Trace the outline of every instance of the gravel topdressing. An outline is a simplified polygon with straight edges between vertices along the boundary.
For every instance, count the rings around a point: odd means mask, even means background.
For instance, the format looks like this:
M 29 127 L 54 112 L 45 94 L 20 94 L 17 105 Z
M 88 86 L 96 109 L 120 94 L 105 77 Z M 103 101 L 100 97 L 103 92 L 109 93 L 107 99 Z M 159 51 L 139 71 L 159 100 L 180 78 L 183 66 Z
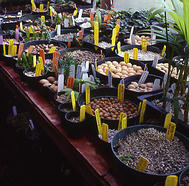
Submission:
M 142 129 L 135 132 L 118 141 L 118 142 L 114 147 L 114 149 L 119 158 L 130 167 L 135 168 L 141 156 L 145 157 L 150 161 L 147 167 L 146 172 L 153 174 L 169 174 L 178 171 L 182 169 L 189 164 L 189 151 L 185 147 L 182 141 L 180 141 L 178 137 L 174 136 L 174 140 L 170 141 L 171 140 L 166 139 L 166 134 L 157 130 L 153 128 L 146 129 Z

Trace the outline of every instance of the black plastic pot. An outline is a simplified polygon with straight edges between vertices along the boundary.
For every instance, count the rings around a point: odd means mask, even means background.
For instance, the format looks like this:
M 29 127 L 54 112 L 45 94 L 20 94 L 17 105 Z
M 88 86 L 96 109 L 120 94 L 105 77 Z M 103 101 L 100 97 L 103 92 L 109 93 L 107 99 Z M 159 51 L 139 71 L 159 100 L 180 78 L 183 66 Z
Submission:
M 139 100 L 142 101 L 145 99 L 147 100 L 147 106 L 148 106 L 150 110 L 155 110 L 155 111 L 157 114 L 157 116 L 161 116 L 161 118 L 165 118 L 165 117 L 168 112 L 167 112 L 162 108 L 160 108 L 154 105 L 151 101 L 156 100 L 154 99 L 158 99 L 161 100 L 163 95 L 163 93 L 161 92 L 154 94 L 149 94 L 141 96 L 138 97 Z M 187 137 L 189 137 L 189 125 L 185 123 L 179 119 L 178 118 L 178 123 L 175 124 L 177 124 L 176 128 L 177 126 L 177 131 L 178 131 L 183 134 Z M 172 116 L 172 119 L 174 123 L 174 116 Z M 163 120 L 164 122 L 164 119 Z
M 20 22 L 19 19 L 13 19 L 15 18 L 11 19 L 4 19 L 4 20 L 1 25 L 2 30 L 15 30 L 16 29 L 16 25 L 19 25 Z M 13 22 L 5 22 L 10 20 L 11 21 L 15 21 Z
M 24 81 L 31 87 L 34 88 L 36 87 L 39 80 L 42 79 L 46 78 L 47 74 L 47 71 L 45 71 L 45 74 L 37 77 L 31 77 L 26 75 L 25 73 L 26 73 L 30 71 L 35 72 L 35 68 L 31 67 L 32 68 L 26 69 L 24 70 L 21 77 L 23 80 Z
M 114 137 L 111 143 L 111 146 L 112 152 L 114 155 L 114 162 L 115 166 L 119 167 L 119 172 L 130 177 L 131 178 L 136 178 L 132 181 L 134 182 L 136 181 L 139 185 L 139 183 L 143 185 L 153 185 L 153 184 L 158 182 L 165 181 L 166 177 L 170 175 L 170 174 L 151 174 L 146 172 L 139 171 L 129 166 L 120 160 L 118 156 L 116 154 L 114 150 L 114 147 L 120 139 L 122 139 L 127 136 L 141 129 L 148 128 L 154 128 L 159 131 L 167 133 L 166 132 L 167 129 L 159 126 L 150 125 L 146 124 L 147 125 L 138 125 L 132 126 L 118 132 Z M 189 139 L 180 133 L 176 131 L 175 134 L 184 144 L 189 151 Z M 184 169 L 179 170 L 179 171 L 171 173 L 172 174 L 177 175 L 179 175 L 183 170 Z
M 72 104 L 71 102 L 67 103 L 66 103 L 58 105 L 58 109 L 61 119 L 64 120 L 65 116 L 66 113 L 72 111 L 73 111 Z
M 12 56 L 8 55 L 4 56 L 0 56 L 2 57 L 0 59 L 5 62 L 6 65 L 9 66 L 14 67 L 15 63 L 15 61 Z
M 182 184 L 182 180 L 186 173 L 189 172 L 189 166 L 185 168 L 182 172 L 179 177 L 179 180 L 178 185 L 181 186 L 186 186 L 188 183 L 186 185 Z
M 66 48 L 66 45 L 65 44 L 58 41 L 52 41 L 44 40 L 41 40 L 37 41 L 31 41 L 24 44 L 24 46 L 23 51 L 24 51 L 32 45 L 36 46 L 34 45 L 45 44 L 55 44 L 53 45 L 58 46 L 62 48 L 62 49 Z M 51 58 L 52 59 L 53 54 L 51 53 L 52 54 L 46 53 L 45 56 L 45 58 Z M 36 54 L 34 55 L 40 55 L 38 54 L 40 53 Z
M 93 100 L 96 98 L 105 97 L 117 97 L 117 89 L 115 88 L 97 88 L 99 89 L 94 89 L 90 91 L 90 99 Z M 98 131 L 96 121 L 96 117 L 91 115 L 87 113 L 86 114 L 86 118 L 89 122 L 90 123 L 89 127 L 93 134 L 96 136 L 98 135 Z M 117 129 L 119 121 L 117 120 L 113 120 L 105 119 L 101 118 L 101 123 L 104 123 L 108 124 L 110 129 Z M 137 107 L 138 103 L 136 99 L 137 98 L 135 98 L 131 96 L 127 96 L 129 95 L 125 94 L 125 100 L 127 100 L 131 103 Z M 86 104 L 85 99 L 85 93 L 84 93 L 80 95 L 78 99 L 78 105 L 81 106 Z M 136 116 L 127 120 L 127 124 L 130 125 L 132 125 L 138 123 L 138 121 L 139 115 Z M 133 101 L 130 101 L 131 100 Z
M 25 69 L 23 66 L 19 66 L 19 65 L 16 61 L 14 69 L 16 73 L 17 72 L 19 75 L 23 75 L 22 74 Z
M 36 20 L 41 18 L 40 15 L 27 14 L 23 16 L 22 16 L 20 20 L 21 21 L 26 24 L 31 22 L 27 22 L 27 20 L 33 20 L 34 22 L 38 21 Z M 50 16 L 45 16 L 45 21 L 48 19 L 50 19 Z M 40 19 L 38 22 L 40 23 Z
M 58 107 L 60 104 L 71 103 L 71 99 L 62 103 L 58 101 L 57 100 L 57 93 L 54 94 L 54 99 L 53 97 L 55 105 Z M 64 92 L 59 92 L 58 95 L 64 94 Z M 52 90 L 51 89 L 51 91 L 52 91 Z
M 72 112 L 67 112 L 65 115 L 65 121 L 62 121 L 62 126 L 66 131 L 69 137 L 76 139 L 80 138 L 82 137 L 84 133 L 84 129 L 86 124 L 85 119 L 83 121 L 75 122 L 71 121 L 70 119 L 73 117 L 79 117 L 80 115 L 81 114 L 77 111 L 70 111 Z
M 33 15 L 38 15 L 40 16 L 45 15 L 45 16 L 48 15 L 49 11 L 46 10 L 47 6 L 47 5 L 43 3 L 44 5 L 44 9 L 47 11 L 41 12 L 32 11 L 32 8 L 31 11 Z M 38 9 L 40 6 L 40 4 L 35 6 L 37 6 Z
M 125 45 L 121 47 L 121 51 L 125 51 L 125 52 L 134 48 L 138 48 L 138 49 L 142 50 L 142 46 L 136 45 Z M 159 48 L 151 46 L 147 46 L 147 51 L 155 52 L 156 53 L 161 54 L 161 50 Z M 152 64 L 153 63 L 153 59 L 152 61 L 148 61 L 136 60 L 129 58 L 130 61 L 137 61 L 138 62 L 139 61 L 145 64 Z M 157 61 L 160 62 L 164 61 L 164 58 L 160 59 Z
M 163 90 L 161 87 L 159 90 L 147 92 L 139 92 L 133 91 L 128 89 L 128 87 L 131 83 L 132 82 L 138 82 L 141 76 L 142 75 L 135 75 L 133 76 L 132 76 L 124 78 L 124 82 L 126 91 L 130 94 L 132 94 L 136 96 L 139 96 L 147 94 L 152 94 L 163 91 Z M 147 83 L 152 82 L 152 84 L 155 80 L 156 79 L 160 79 L 160 87 L 162 83 L 162 79 L 163 80 L 161 77 L 153 75 L 154 74 L 149 74 L 145 82 L 143 83 Z
M 97 60 L 97 65 L 100 65 L 106 62 L 107 61 L 115 61 L 119 62 L 124 61 L 123 58 L 122 58 L 118 56 L 116 57 L 107 57 L 102 59 L 98 61 Z M 99 79 L 100 79 L 101 83 L 106 84 L 108 83 L 108 76 L 106 76 L 102 74 L 97 71 L 96 70 L 96 74 Z M 123 79 L 121 78 L 112 78 L 112 82 L 115 87 L 117 87 L 120 82 Z M 145 66 L 143 63 L 142 63 L 135 61 L 131 61 L 129 62 L 138 66 L 141 66 L 143 70 Z

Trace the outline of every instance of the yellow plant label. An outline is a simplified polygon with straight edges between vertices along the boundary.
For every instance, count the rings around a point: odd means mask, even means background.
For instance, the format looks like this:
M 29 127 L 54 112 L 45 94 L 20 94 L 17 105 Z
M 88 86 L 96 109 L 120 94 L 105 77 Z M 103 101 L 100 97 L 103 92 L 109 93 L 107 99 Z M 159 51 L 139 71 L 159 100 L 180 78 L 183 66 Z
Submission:
M 167 128 L 169 123 L 171 122 L 172 117 L 172 113 L 168 113 L 165 118 L 164 124 L 164 128 Z
M 44 73 L 44 69 L 43 60 L 41 56 L 38 57 L 40 66 L 42 72 Z
M 117 49 L 119 55 L 121 52 L 121 42 L 118 42 L 117 45 Z
M 149 162 L 149 160 L 144 157 L 141 157 L 139 161 L 136 166 L 136 169 L 140 171 L 145 171 Z
M 108 72 L 110 71 L 111 73 L 111 69 L 107 68 L 109 69 L 106 69 L 106 76 L 108 76 Z
M 178 184 L 178 176 L 174 175 L 169 175 L 171 176 L 167 176 L 165 183 L 165 186 L 177 186 Z
M 29 28 L 29 32 L 32 33 L 33 33 L 31 26 Z
M 73 14 L 73 16 L 76 16 L 78 12 L 77 7 Z
M 142 50 L 143 52 L 147 52 L 147 41 L 148 40 L 144 39 L 142 41 Z
M 142 103 L 140 114 L 139 122 L 140 124 L 143 123 L 144 119 L 144 117 L 146 109 L 146 104 L 147 100 L 145 98 Z
M 94 43 L 97 47 L 98 46 L 99 40 L 99 26 L 98 22 L 95 22 L 94 25 Z
M 50 9 L 50 15 L 52 18 L 52 9 Z M 56 29 L 55 28 L 55 30 L 56 30 Z
M 13 46 L 14 42 L 13 40 L 9 40 L 8 53 L 8 55 L 12 55 Z
M 20 22 L 20 30 L 23 31 L 23 24 L 24 23 Z
M 97 59 L 95 59 L 95 68 L 97 71 Z
M 116 36 L 116 28 L 114 28 L 112 32 L 112 39 L 111 37 L 112 42 L 112 46 L 115 46 Z M 111 49 L 114 50 L 114 48 Z
M 41 24 L 42 26 L 45 22 L 45 16 L 41 16 Z
M 17 45 L 13 45 L 12 48 L 12 54 L 10 55 L 15 56 L 16 56 L 17 52 Z
M 41 76 L 41 67 L 40 63 L 37 63 L 35 71 L 35 77 Z
M 85 105 L 82 105 L 80 109 L 80 121 L 83 121 L 85 118 Z
M 102 129 L 101 120 L 100 116 L 99 109 L 96 109 L 95 111 L 96 121 L 99 134 L 102 135 Z
M 164 57 L 166 50 L 166 45 L 164 45 L 162 52 L 162 57 Z
M 33 67 L 36 67 L 36 55 L 34 55 L 33 58 Z
M 127 128 L 127 116 L 123 118 L 121 124 L 121 129 L 123 129 Z
M 147 64 L 145 64 L 144 69 L 145 72 L 147 68 Z
M 126 52 L 124 54 L 124 61 L 126 64 L 129 63 L 129 54 L 130 53 Z
M 117 94 L 118 100 L 124 100 L 124 95 L 125 89 L 124 84 L 119 84 L 118 87 L 118 96 Z
M 72 107 L 74 112 L 75 110 L 76 112 L 76 107 L 75 94 L 73 90 L 71 93 Z
M 167 127 L 166 138 L 169 140 L 173 140 L 174 138 L 175 133 L 176 129 L 176 124 L 172 122 L 170 122 Z
M 5 43 L 3 43 L 3 50 L 4 56 L 6 56 L 6 52 Z
M 32 7 L 32 11 L 35 11 L 36 9 L 36 5 L 34 1 L 35 0 L 31 0 Z
M 44 6 L 43 4 L 40 4 L 40 12 L 43 12 Z
M 142 111 L 141 110 L 141 108 L 142 102 L 139 103 L 138 112 Z
M 92 111 L 91 106 L 90 105 L 86 105 L 86 112 L 91 115 L 93 114 Z
M 121 130 L 122 128 L 122 121 L 125 116 L 126 118 L 126 114 L 122 112 L 121 111 L 120 116 L 118 126 L 118 130 Z
M 90 87 L 88 86 L 86 86 L 85 94 L 86 96 L 86 104 L 87 106 L 90 102 Z
M 47 12 L 49 9 L 49 0 L 47 3 Z
M 102 140 L 106 142 L 108 142 L 108 132 L 109 128 L 107 124 L 103 123 L 102 124 Z
M 51 50 L 50 48 L 49 53 L 54 53 L 56 49 L 56 47 L 51 47 Z
M 116 27 L 116 37 L 118 34 L 120 29 L 120 25 L 118 24 L 117 23 L 115 29 Z
M 138 60 L 138 48 L 133 48 L 133 58 L 134 60 Z

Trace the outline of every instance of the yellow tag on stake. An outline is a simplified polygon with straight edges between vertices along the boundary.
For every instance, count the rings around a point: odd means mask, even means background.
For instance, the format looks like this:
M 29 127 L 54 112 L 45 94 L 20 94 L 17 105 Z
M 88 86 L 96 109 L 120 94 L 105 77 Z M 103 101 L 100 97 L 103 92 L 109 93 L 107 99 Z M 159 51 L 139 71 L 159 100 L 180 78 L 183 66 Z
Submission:
M 44 6 L 43 4 L 40 4 L 40 12 L 43 12 Z
M 99 40 L 99 26 L 98 22 L 95 22 L 94 27 L 94 43 L 97 47 L 98 46 Z
M 124 52 L 124 61 L 126 64 L 129 63 L 129 53 L 128 52 Z
M 41 70 L 44 74 L 44 69 L 43 60 L 41 56 L 39 56 L 38 59 L 39 59 L 39 63 L 41 67 Z
M 126 118 L 126 114 L 122 112 L 121 111 L 120 116 L 118 126 L 118 130 L 121 130 L 122 128 L 122 121 L 125 116 Z
M 76 16 L 78 12 L 77 7 L 73 14 L 73 16 Z
M 108 72 L 110 71 L 111 73 L 111 69 L 107 68 L 109 69 L 106 69 L 106 76 L 108 76 Z
M 83 121 L 85 118 L 85 105 L 82 105 L 80 109 L 80 121 Z
M 4 56 L 6 56 L 6 52 L 5 43 L 3 43 L 3 50 Z
M 40 63 L 37 63 L 35 71 L 35 77 L 41 76 L 41 67 Z
M 140 114 L 139 122 L 140 124 L 143 123 L 144 119 L 144 117 L 146 109 L 146 104 L 147 100 L 145 98 L 142 103 Z
M 33 33 L 31 26 L 29 28 L 29 32 L 32 33 Z
M 167 128 L 169 123 L 171 122 L 172 117 L 172 113 L 168 113 L 165 118 L 164 124 L 164 128 Z
M 10 55 L 15 56 L 16 56 L 17 52 L 17 45 L 13 45 L 12 48 L 12 54 Z
M 90 105 L 86 105 L 86 112 L 91 115 L 93 114 L 92 111 L 91 106 Z
M 141 108 L 142 102 L 139 103 L 138 112 L 142 111 L 141 110 Z
M 138 48 L 133 48 L 133 58 L 134 60 L 138 60 Z
M 127 128 L 127 116 L 123 118 L 121 124 L 121 130 Z
M 24 23 L 20 22 L 20 30 L 23 31 L 23 24 Z
M 145 171 L 149 162 L 149 160 L 144 157 L 141 157 L 139 161 L 136 166 L 136 169 L 140 171 Z
M 36 67 L 36 55 L 34 55 L 33 58 L 33 67 Z
M 88 86 L 86 86 L 85 95 L 86 93 L 86 104 L 87 106 L 90 102 L 90 87 Z
M 124 95 L 125 89 L 124 84 L 119 84 L 118 87 L 118 97 L 117 95 L 118 99 L 119 100 L 124 100 Z
M 41 25 L 45 24 L 45 16 L 41 16 Z
M 162 52 L 162 57 L 164 57 L 166 49 L 166 45 L 164 45 Z
M 75 110 L 76 112 L 76 107 L 75 94 L 73 90 L 71 93 L 72 107 L 74 112 Z
M 112 39 L 112 47 L 113 47 L 112 50 L 113 52 L 114 48 L 113 45 L 114 47 L 115 46 L 116 36 L 116 28 L 114 28 L 112 32 L 112 36 L 111 41 Z
M 167 176 L 165 183 L 165 186 L 177 186 L 178 182 L 178 176 L 174 175 L 169 175 L 171 176 Z
M 101 136 L 102 133 L 102 129 L 101 120 L 100 116 L 99 109 L 96 109 L 95 112 L 96 120 L 98 131 Z
M 147 52 L 147 41 L 148 40 L 144 39 L 142 41 L 142 50 L 143 52 Z
M 56 47 L 51 47 L 51 50 L 50 48 L 49 53 L 54 53 L 56 49 Z
M 118 42 L 117 45 L 117 49 L 119 55 L 121 52 L 121 42 Z
M 108 132 L 109 128 L 107 124 L 103 123 L 102 124 L 102 140 L 106 142 L 108 142 Z
M 170 122 L 167 127 L 166 138 L 169 140 L 173 140 L 174 139 L 174 135 L 176 130 L 176 124 L 172 122 Z

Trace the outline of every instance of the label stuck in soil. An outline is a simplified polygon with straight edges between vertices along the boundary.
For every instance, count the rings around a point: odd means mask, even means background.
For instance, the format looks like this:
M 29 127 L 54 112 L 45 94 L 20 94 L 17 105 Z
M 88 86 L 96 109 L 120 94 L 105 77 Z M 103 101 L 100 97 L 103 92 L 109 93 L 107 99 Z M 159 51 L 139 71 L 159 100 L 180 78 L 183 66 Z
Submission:
M 122 128 L 122 124 L 123 118 L 127 117 L 126 116 L 126 114 L 122 112 L 121 111 L 120 116 L 118 126 L 118 130 L 121 130 Z
M 112 75 L 111 71 L 108 71 L 108 86 L 111 87 L 112 87 Z
M 40 4 L 40 12 L 43 12 L 44 6 L 43 4 Z
M 64 74 L 59 74 L 58 77 L 58 92 L 62 91 L 64 88 Z
M 97 47 L 98 46 L 99 40 L 99 27 L 98 22 L 95 22 L 94 27 L 94 43 Z
M 138 48 L 133 48 L 133 58 L 134 60 L 138 60 Z
M 164 45 L 162 52 L 162 57 L 164 57 L 166 49 L 166 45 Z
M 91 106 L 90 105 L 86 105 L 86 112 L 91 115 L 93 114 L 92 111 Z
M 145 98 L 142 103 L 140 114 L 139 122 L 140 124 L 143 123 L 145 113 L 146 109 L 146 104 L 147 100 Z
M 107 124 L 103 123 L 102 124 L 102 140 L 106 142 L 108 142 L 108 132 L 109 128 Z
M 165 183 L 165 186 L 177 186 L 178 182 L 178 176 L 174 175 L 169 175 L 171 176 L 167 176 Z
M 6 52 L 5 43 L 3 43 L 3 50 L 4 56 L 6 56 Z
M 170 122 L 167 127 L 166 138 L 170 140 L 173 140 L 174 139 L 174 135 L 176 130 L 176 124 L 172 122 Z
M 142 156 L 137 164 L 136 169 L 141 171 L 145 171 L 149 162 L 149 160 L 144 157 L 143 158 Z
M 118 96 L 117 94 L 118 100 L 124 100 L 124 94 L 125 88 L 124 84 L 119 84 L 118 87 Z
M 121 124 L 121 130 L 127 128 L 127 116 L 123 118 Z
M 118 41 L 117 46 L 118 54 L 122 53 L 121 52 L 121 43 L 119 42 Z
M 147 52 L 147 41 L 148 40 L 144 39 L 142 41 L 142 50 L 143 52 Z
M 99 109 L 96 109 L 95 112 L 96 120 L 98 131 L 101 136 L 102 133 L 102 129 L 101 120 L 100 116 Z
M 164 124 L 164 128 L 167 128 L 171 121 L 172 117 L 172 113 L 168 113 L 165 118 Z
M 33 58 L 33 67 L 36 67 L 36 55 L 34 55 Z
M 124 54 L 124 61 L 126 64 L 129 63 L 129 54 L 130 53 L 126 52 Z
M 85 90 L 86 98 L 86 104 L 87 106 L 90 102 L 90 87 L 88 86 L 87 85 Z
M 22 56 L 24 44 L 22 43 L 19 44 L 18 54 L 18 58 L 19 60 Z
M 80 109 L 80 121 L 83 121 L 85 118 L 85 105 L 82 105 Z
M 51 47 L 51 50 L 50 48 L 49 53 L 54 53 L 56 49 L 56 47 Z
M 73 90 L 71 93 L 72 107 L 74 112 L 75 110 L 76 112 L 76 107 L 75 94 Z
M 20 30 L 23 31 L 23 24 L 24 23 L 20 22 Z

